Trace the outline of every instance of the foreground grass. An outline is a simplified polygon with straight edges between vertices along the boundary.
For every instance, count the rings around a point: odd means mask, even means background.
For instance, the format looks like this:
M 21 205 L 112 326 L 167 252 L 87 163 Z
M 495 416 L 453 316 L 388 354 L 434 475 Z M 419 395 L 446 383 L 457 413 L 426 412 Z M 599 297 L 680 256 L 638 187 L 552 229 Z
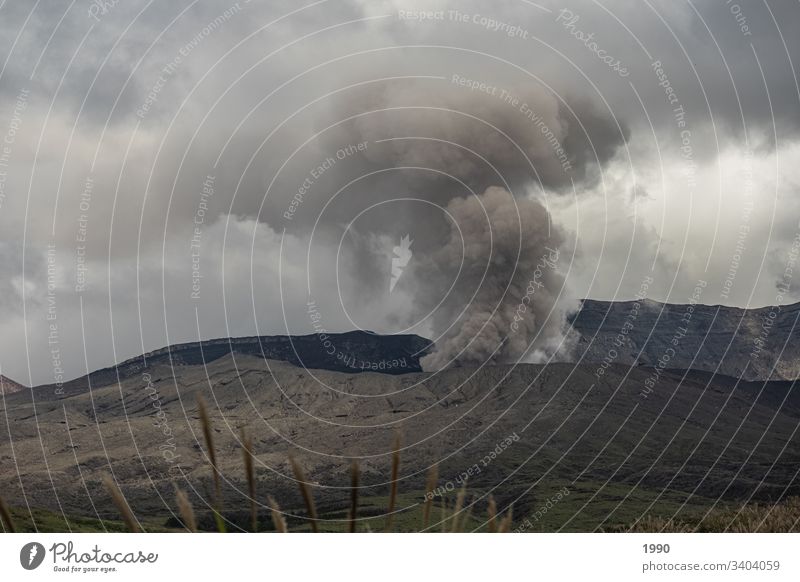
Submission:
M 611 524 L 601 530 L 608 532 L 657 533 L 690 532 L 772 533 L 800 533 L 800 498 L 795 497 L 776 504 L 750 504 L 743 506 L 734 505 L 706 512 L 696 509 L 680 514 L 681 518 L 671 518 L 672 512 L 659 505 L 660 515 L 635 516 L 626 524 Z M 27 510 L 12 508 L 9 515 L 17 532 L 70 532 L 78 533 L 130 531 L 124 521 L 70 516 L 42 509 Z M 417 494 L 399 494 L 396 500 L 398 506 L 408 508 L 395 514 L 392 524 L 392 532 L 416 532 L 421 530 L 424 508 Z M 388 496 L 362 498 L 355 532 L 384 532 Z M 577 511 L 576 498 L 557 506 L 531 528 L 521 527 L 529 516 L 522 515 L 514 521 L 511 531 L 518 527 L 527 532 L 555 532 Z M 343 509 L 322 513 L 318 517 L 318 531 L 332 533 L 350 532 L 347 510 Z M 428 532 L 452 531 L 452 505 L 454 500 L 450 498 L 443 509 L 441 499 L 433 503 Z M 458 527 L 459 531 L 488 531 L 485 503 L 482 510 L 464 513 Z M 186 531 L 181 522 L 175 518 L 140 520 L 143 529 L 148 532 L 173 532 Z M 225 519 L 237 524 L 244 531 L 251 527 L 249 510 L 225 515 Z M 260 511 L 255 530 L 264 532 L 275 531 L 274 524 L 268 512 Z M 312 532 L 309 522 L 302 518 L 289 518 L 288 530 L 292 532 Z M 199 531 L 216 531 L 215 517 L 210 512 L 199 517 Z M 580 531 L 591 531 L 594 527 L 583 527 Z M 3 529 L 9 531 L 4 522 Z
M 482 531 L 493 532 L 525 531 L 530 532 L 564 531 L 667 532 L 800 532 L 800 498 L 792 498 L 775 505 L 724 506 L 709 512 L 704 508 L 715 506 L 713 500 L 693 496 L 688 505 L 681 494 L 674 492 L 658 493 L 641 488 L 633 489 L 623 484 L 585 482 L 581 483 L 554 482 L 535 488 L 530 497 L 535 500 L 554 499 L 554 493 L 563 488 L 569 493 L 545 508 L 542 504 L 521 505 L 520 515 L 515 516 L 513 505 L 500 512 L 491 496 L 479 490 L 468 491 L 466 485 L 442 498 L 428 494 L 436 491 L 439 478 L 437 466 L 430 469 L 424 490 L 399 492 L 400 436 L 395 438 L 388 495 L 359 498 L 360 467 L 354 462 L 351 467 L 350 505 L 318 511 L 311 486 L 300 463 L 289 458 L 305 508 L 284 513 L 272 497 L 268 497 L 270 511 L 259 511 L 255 501 L 247 507 L 231 509 L 223 506 L 212 424 L 203 401 L 198 403 L 208 462 L 212 470 L 214 489 L 211 512 L 196 516 L 187 495 L 176 489 L 176 517 L 158 521 L 137 518 L 116 483 L 110 478 L 103 480 L 122 521 L 67 516 L 43 510 L 9 509 L 0 497 L 0 515 L 4 531 L 32 532 L 199 531 L 226 531 L 228 523 L 234 531 L 393 532 L 441 531 L 446 532 Z M 242 432 L 244 474 L 252 499 L 257 488 L 251 440 Z M 641 515 L 655 503 L 658 513 Z
M 15 531 L 19 533 L 57 533 L 68 532 L 77 533 L 126 532 L 130 530 L 123 520 L 100 519 L 69 515 L 65 516 L 59 513 L 43 509 L 31 509 L 30 513 L 26 509 L 18 508 L 11 508 L 9 512 Z M 146 524 L 146 532 L 161 532 L 180 531 L 173 528 L 164 527 L 162 520 L 154 520 Z M 8 525 L 3 523 L 3 531 L 9 531 Z
M 800 497 L 792 497 L 776 504 L 762 504 L 756 503 L 713 510 L 693 518 L 669 518 L 658 516 L 648 516 L 618 531 L 641 532 L 663 532 L 667 533 L 688 532 L 774 533 L 800 533 Z

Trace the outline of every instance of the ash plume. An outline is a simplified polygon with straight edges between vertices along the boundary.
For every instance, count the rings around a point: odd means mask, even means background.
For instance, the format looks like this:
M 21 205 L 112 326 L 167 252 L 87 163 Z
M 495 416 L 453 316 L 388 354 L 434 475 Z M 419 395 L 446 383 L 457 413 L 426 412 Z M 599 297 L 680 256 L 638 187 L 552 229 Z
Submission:
M 453 199 L 446 208 L 454 220 L 447 243 L 427 256 L 416 273 L 418 281 L 425 281 L 436 289 L 454 281 L 452 290 L 432 316 L 435 330 L 442 330 L 435 352 L 421 360 L 424 369 L 435 370 L 454 364 L 479 364 L 517 361 L 528 352 L 553 352 L 563 332 L 565 313 L 561 299 L 566 297 L 563 275 L 558 270 L 559 248 L 563 242 L 562 234 L 550 225 L 547 210 L 533 199 L 515 199 L 506 189 L 491 187 L 478 196 Z M 427 308 L 423 294 L 422 307 Z
M 565 317 L 571 303 L 558 262 L 564 238 L 535 193 L 558 192 L 573 184 L 588 181 L 626 139 L 626 132 L 583 102 L 566 106 L 554 96 L 541 90 L 506 90 L 515 103 L 490 95 L 452 87 L 435 93 L 416 83 L 390 86 L 349 101 L 338 115 L 356 118 L 335 136 L 338 143 L 370 142 L 363 158 L 368 168 L 392 169 L 369 194 L 370 200 L 389 201 L 400 193 L 430 201 L 432 205 L 411 204 L 388 213 L 368 226 L 374 235 L 396 241 L 409 234 L 414 241 L 413 258 L 398 286 L 410 294 L 412 307 L 404 320 L 427 325 L 432 331 L 436 351 L 423 360 L 425 369 L 438 369 L 449 365 L 512 362 L 552 353 L 564 338 Z M 368 292 L 375 294 L 375 268 L 384 257 L 376 255 L 374 245 L 355 246 L 354 253 L 360 255 L 354 275 Z

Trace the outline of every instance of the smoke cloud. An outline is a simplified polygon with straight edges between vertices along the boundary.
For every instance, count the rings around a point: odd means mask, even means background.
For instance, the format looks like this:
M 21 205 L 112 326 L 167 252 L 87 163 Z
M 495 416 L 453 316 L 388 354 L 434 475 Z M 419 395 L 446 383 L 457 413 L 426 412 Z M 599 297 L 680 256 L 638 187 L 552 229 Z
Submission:
M 439 307 L 433 311 L 434 328 L 441 333 L 435 352 L 424 358 L 422 364 L 427 369 L 439 369 L 452 364 L 478 364 L 517 361 L 529 352 L 552 352 L 557 346 L 564 329 L 564 310 L 559 300 L 566 297 L 563 275 L 558 271 L 559 247 L 563 241 L 561 233 L 551 227 L 547 211 L 539 202 L 529 199 L 515 200 L 509 192 L 499 187 L 491 187 L 479 196 L 455 199 L 448 204 L 447 211 L 454 220 L 447 243 L 424 259 L 416 280 L 428 282 L 429 291 L 453 282 L 453 287 Z M 422 293 L 419 307 L 428 308 L 424 299 L 432 295 Z
M 543 90 L 521 90 L 464 79 L 455 74 L 446 91 L 431 92 L 421 83 L 390 83 L 379 91 L 366 92 L 342 106 L 338 117 L 354 119 L 330 137 L 332 144 L 370 143 L 363 153 L 364 172 L 377 171 L 386 173 L 370 192 L 353 193 L 339 216 L 364 208 L 364 195 L 372 204 L 391 206 L 392 211 L 374 213 L 350 240 L 358 268 L 353 271 L 367 297 L 387 292 L 375 276 L 386 256 L 374 239 L 386 239 L 390 249 L 408 235 L 413 241 L 413 256 L 402 279 L 396 269 L 390 277 L 412 296 L 404 320 L 431 329 L 436 350 L 422 362 L 427 369 L 438 369 L 450 365 L 513 362 L 553 353 L 564 339 L 565 317 L 572 301 L 558 263 L 564 236 L 551 222 L 548 210 L 539 198 L 590 180 L 626 139 L 626 131 L 584 103 L 567 104 Z M 470 89 L 478 83 L 482 90 Z

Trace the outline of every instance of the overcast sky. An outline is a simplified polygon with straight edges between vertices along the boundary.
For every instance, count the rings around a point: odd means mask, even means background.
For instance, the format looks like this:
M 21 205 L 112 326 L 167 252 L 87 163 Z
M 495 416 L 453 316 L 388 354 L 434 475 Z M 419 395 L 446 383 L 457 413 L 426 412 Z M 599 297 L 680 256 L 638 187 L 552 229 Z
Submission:
M 700 279 L 709 282 L 700 302 L 745 307 L 798 301 L 792 273 L 800 231 L 800 91 L 794 65 L 800 61 L 800 5 L 796 2 L 671 1 L 623 0 L 600 2 L 333 0 L 304 3 L 293 1 L 0 1 L 0 373 L 29 385 L 69 378 L 164 345 L 210 337 L 313 332 L 316 325 L 335 332 L 357 328 L 451 339 L 461 303 L 481 298 L 486 280 L 445 252 L 471 216 L 462 199 L 489 200 L 486 187 L 504 187 L 523 208 L 520 225 L 497 223 L 496 251 L 463 256 L 500 263 L 504 259 L 503 228 L 537 228 L 524 247 L 534 257 L 550 240 L 560 251 L 545 306 L 560 318 L 583 297 L 630 300 L 650 276 L 649 298 L 685 304 Z M 393 249 L 406 234 L 414 243 L 391 291 Z M 532 279 L 534 260 L 512 276 L 514 286 Z M 322 322 L 310 318 L 308 300 L 314 301 Z

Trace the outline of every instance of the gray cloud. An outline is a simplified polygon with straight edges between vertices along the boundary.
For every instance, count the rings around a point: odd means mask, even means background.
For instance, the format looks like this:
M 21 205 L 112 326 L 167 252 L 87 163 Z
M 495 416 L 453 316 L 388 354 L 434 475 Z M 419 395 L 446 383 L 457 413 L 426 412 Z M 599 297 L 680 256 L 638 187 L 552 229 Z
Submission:
M 30 88 L 30 102 L 13 145 L 0 216 L 6 281 L 18 281 L 6 296 L 25 288 L 32 359 L 45 348 L 41 297 L 44 263 L 31 262 L 22 281 L 21 248 L 31 257 L 42 257 L 48 242 L 57 244 L 62 272 L 59 300 L 65 343 L 80 336 L 74 281 L 80 219 L 87 215 L 86 256 L 92 267 L 85 311 L 94 331 L 86 350 L 92 367 L 110 363 L 109 336 L 119 337 L 127 353 L 195 337 L 194 306 L 185 300 L 189 246 L 206 176 L 215 175 L 215 193 L 204 215 L 205 245 L 223 245 L 241 280 L 227 290 L 227 312 L 219 294 L 210 292 L 200 313 L 203 336 L 248 333 L 255 328 L 272 333 L 310 330 L 302 310 L 309 277 L 313 295 L 323 302 L 330 330 L 361 326 L 389 333 L 409 324 L 425 334 L 445 329 L 449 306 L 434 320 L 419 321 L 420 307 L 437 294 L 415 272 L 414 261 L 447 247 L 452 232 L 441 209 L 475 198 L 494 185 L 510 189 L 521 208 L 531 201 L 541 219 L 549 212 L 561 233 L 562 258 L 577 250 L 576 262 L 562 264 L 568 287 L 583 295 L 631 297 L 642 277 L 656 269 L 660 283 L 652 292 L 679 300 L 700 275 L 723 282 L 748 194 L 743 192 L 741 153 L 747 139 L 757 168 L 752 195 L 763 210 L 753 214 L 745 259 L 729 301 L 739 304 L 773 302 L 786 251 L 795 235 L 796 164 L 800 98 L 792 65 L 800 60 L 797 5 L 789 3 L 742 4 L 738 20 L 728 4 L 716 2 L 569 2 L 575 29 L 591 35 L 598 48 L 623 61 L 630 76 L 620 77 L 557 19 L 561 4 L 544 3 L 549 12 L 524 3 L 370 1 L 327 2 L 305 10 L 293 2 L 241 2 L 229 19 L 217 20 L 236 3 L 179 1 L 165 5 L 140 1 L 118 3 L 96 22 L 88 16 L 89 2 L 28 4 L 7 1 L 0 10 L 0 56 L 9 60 L 0 80 L 0 140 L 5 134 L 19 89 Z M 369 147 L 338 161 L 311 185 L 291 221 L 283 216 L 308 174 L 340 149 L 363 140 Z M 413 230 L 415 257 L 394 293 L 388 295 L 392 245 Z M 453 83 L 453 75 L 485 83 L 529 104 L 538 116 L 535 122 L 506 100 Z M 18 340 L 3 344 L 2 368 L 12 376 L 28 374 Z M 468 18 L 423 22 L 398 18 L 398 10 L 458 10 Z M 0 316 L 7 338 L 22 337 L 19 302 L 4 302 Z M 686 128 L 680 126 L 652 62 L 659 61 L 685 112 Z M 204 253 L 207 289 L 222 290 L 222 254 Z M 686 180 L 681 129 L 690 130 L 691 158 L 697 165 L 697 185 Z M 266 290 L 263 295 L 249 290 L 251 248 Z M 499 171 L 464 149 L 431 140 L 376 141 L 398 137 L 444 138 L 476 151 Z M 541 126 L 545 125 L 569 157 L 571 171 L 566 172 Z M 291 262 L 275 261 L 284 228 L 291 240 Z M 284 322 L 276 287 L 279 264 L 289 312 Z M 89 175 L 95 181 L 89 210 L 80 207 Z M 393 199 L 416 197 L 438 205 L 438 211 Z M 136 115 L 159 83 L 163 85 L 144 116 Z M 75 352 L 72 371 L 81 372 L 84 354 Z M 265 29 L 259 28 L 294 10 L 298 11 Z M 235 226 L 236 236 L 225 236 L 225 223 Z M 433 170 L 394 170 L 412 164 Z M 506 35 L 512 25 L 528 35 Z M 251 241 L 240 229 L 260 233 Z M 499 132 L 463 113 L 497 126 Z

